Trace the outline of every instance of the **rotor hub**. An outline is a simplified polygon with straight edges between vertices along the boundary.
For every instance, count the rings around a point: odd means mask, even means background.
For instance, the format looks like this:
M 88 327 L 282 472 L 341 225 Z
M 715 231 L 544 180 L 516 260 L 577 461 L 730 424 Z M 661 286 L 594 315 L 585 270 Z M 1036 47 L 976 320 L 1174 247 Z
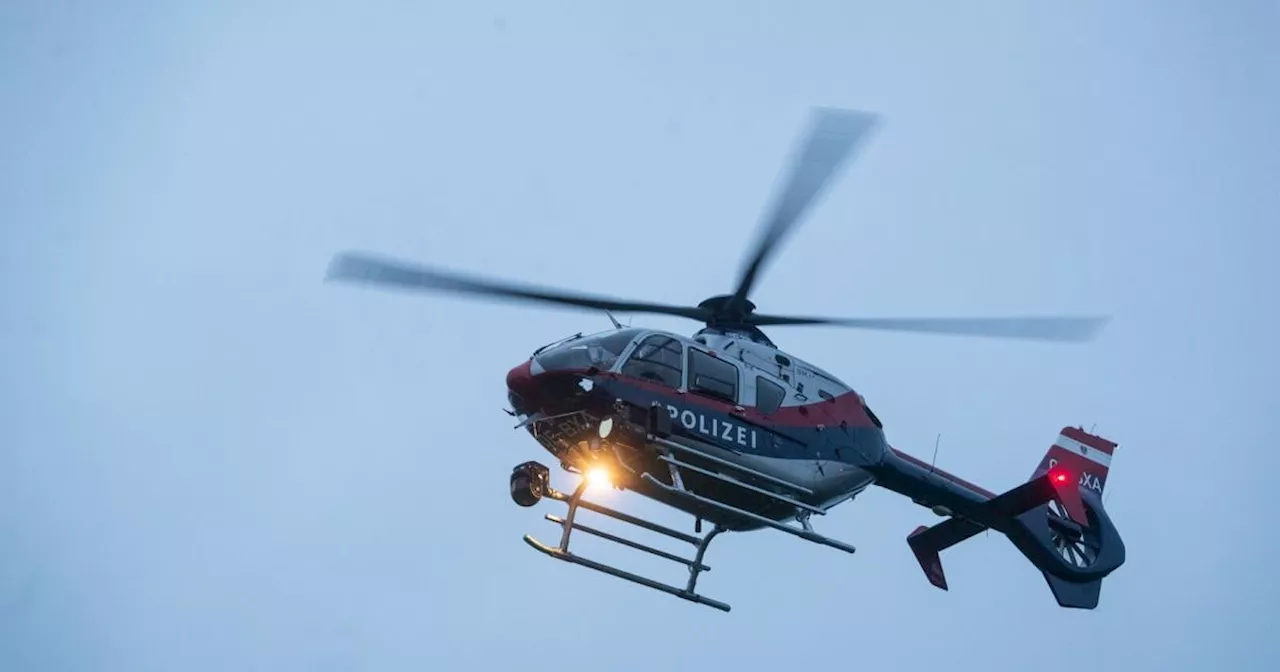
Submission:
M 707 321 L 709 326 L 744 324 L 747 320 L 747 316 L 755 311 L 756 305 L 748 299 L 742 298 L 735 307 L 732 300 L 734 296 L 725 294 L 711 297 L 699 302 L 698 307 L 710 311 L 711 315 Z

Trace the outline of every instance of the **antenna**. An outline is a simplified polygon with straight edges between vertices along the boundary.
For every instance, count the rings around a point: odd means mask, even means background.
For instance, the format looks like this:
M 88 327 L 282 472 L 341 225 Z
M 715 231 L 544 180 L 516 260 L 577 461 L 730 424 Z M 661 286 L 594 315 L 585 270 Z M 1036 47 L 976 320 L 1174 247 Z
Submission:
M 1111 494 L 1111 490 L 1108 490 L 1103 493 L 1102 503 L 1105 508 L 1107 500 Z M 1097 424 L 1096 422 L 1091 424 L 1091 427 L 1089 431 L 1090 434 L 1095 434 Z
M 940 442 L 940 433 L 936 436 L 935 444 L 935 448 L 932 461 L 930 467 L 930 474 L 933 475 L 936 465 L 936 460 L 938 453 Z
M 606 310 L 605 312 L 611 322 L 616 329 L 622 329 L 623 327 L 621 323 L 613 316 L 611 312 Z

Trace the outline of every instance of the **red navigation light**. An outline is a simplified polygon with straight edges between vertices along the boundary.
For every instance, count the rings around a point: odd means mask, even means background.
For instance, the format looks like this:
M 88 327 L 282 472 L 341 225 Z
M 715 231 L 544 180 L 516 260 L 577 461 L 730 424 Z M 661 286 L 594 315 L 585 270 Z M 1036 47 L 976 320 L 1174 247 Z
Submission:
M 1058 471 L 1053 473 L 1051 477 L 1055 483 L 1066 483 L 1068 480 L 1068 475 L 1062 471 Z

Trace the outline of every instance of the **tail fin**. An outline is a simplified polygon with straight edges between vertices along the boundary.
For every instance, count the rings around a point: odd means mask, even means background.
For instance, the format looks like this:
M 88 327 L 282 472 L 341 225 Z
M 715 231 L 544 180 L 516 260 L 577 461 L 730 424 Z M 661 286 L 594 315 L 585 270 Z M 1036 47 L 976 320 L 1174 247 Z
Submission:
M 1118 444 L 1075 427 L 1065 427 L 1045 454 L 1036 470 L 1031 474 L 1033 479 L 1053 469 L 1060 467 L 1073 474 L 1079 474 L 1079 487 L 1095 492 L 1100 498 L 1103 494 L 1112 457 Z
M 931 527 L 919 527 L 908 536 L 908 542 L 931 583 L 944 590 L 948 589 L 938 552 L 991 528 L 1003 533 L 1042 572 L 1060 607 L 1092 609 L 1098 605 L 1102 579 L 1125 562 L 1125 546 L 1101 503 L 1110 464 L 1117 444 L 1075 427 L 1065 427 L 1048 450 L 1029 481 Z

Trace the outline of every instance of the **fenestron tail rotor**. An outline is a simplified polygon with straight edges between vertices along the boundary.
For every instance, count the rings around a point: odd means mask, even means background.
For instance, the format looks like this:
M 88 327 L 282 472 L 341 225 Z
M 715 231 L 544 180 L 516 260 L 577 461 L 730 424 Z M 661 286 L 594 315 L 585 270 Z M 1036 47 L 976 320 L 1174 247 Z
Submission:
M 815 110 L 812 125 L 798 145 L 793 161 L 760 229 L 759 236 L 744 261 L 734 293 L 708 298 L 696 306 L 681 306 L 612 298 L 446 271 L 369 254 L 350 252 L 333 257 L 326 279 L 355 282 L 415 290 L 448 292 L 500 300 L 529 302 L 615 312 L 660 314 L 689 318 L 720 329 L 747 331 L 759 336 L 759 326 L 820 325 L 924 333 L 1060 341 L 1084 341 L 1095 337 L 1107 323 L 1108 317 L 1063 316 L 962 318 L 862 318 L 790 317 L 755 313 L 755 306 L 748 298 L 766 262 L 843 165 L 849 160 L 878 126 L 878 116 L 862 112 L 822 108 Z

